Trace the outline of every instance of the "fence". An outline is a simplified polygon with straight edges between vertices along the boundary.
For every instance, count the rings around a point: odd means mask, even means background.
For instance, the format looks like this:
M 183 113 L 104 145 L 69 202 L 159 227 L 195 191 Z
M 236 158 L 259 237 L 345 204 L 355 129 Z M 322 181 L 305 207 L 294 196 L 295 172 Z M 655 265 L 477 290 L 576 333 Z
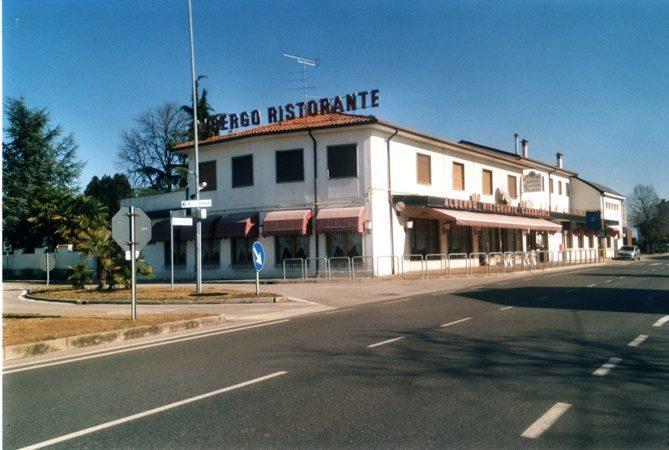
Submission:
M 330 278 L 335 277 L 346 277 L 350 278 L 352 275 L 351 257 L 332 257 L 328 258 L 329 274 Z
M 429 272 L 440 274 L 445 274 L 448 268 L 448 254 L 427 254 L 425 257 L 426 273 L 426 277 L 429 277 Z M 431 261 L 435 261 L 431 264 L 430 263 Z
M 365 277 L 363 276 L 373 277 L 375 272 L 374 267 L 374 262 L 372 256 L 355 256 L 351 258 L 352 276 L 354 277 L 358 276 Z
M 425 264 L 425 257 L 421 254 L 406 254 L 401 259 L 401 264 L 402 276 L 406 277 L 407 275 L 412 276 L 424 277 L 426 273 Z
M 283 277 L 285 280 L 287 277 L 287 269 L 290 270 L 291 277 L 298 278 L 306 278 L 306 274 L 305 261 L 303 258 L 287 258 L 282 261 Z M 296 269 L 299 268 L 299 272 L 296 273 Z M 297 274 L 300 276 L 295 276 Z
M 326 257 L 310 257 L 304 259 L 305 263 L 305 278 L 313 277 L 314 278 L 318 278 L 323 277 L 328 278 L 330 277 L 329 270 L 328 262 Z

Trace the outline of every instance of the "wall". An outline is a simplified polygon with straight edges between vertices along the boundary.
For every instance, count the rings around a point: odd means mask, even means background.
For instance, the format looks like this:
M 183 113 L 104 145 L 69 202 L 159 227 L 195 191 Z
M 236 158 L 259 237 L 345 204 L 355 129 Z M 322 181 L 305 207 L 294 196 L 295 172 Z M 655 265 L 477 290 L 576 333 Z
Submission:
M 21 250 L 15 250 L 14 254 L 3 255 L 3 279 L 27 279 L 46 280 L 46 272 L 41 269 L 41 262 L 44 257 L 45 248 L 37 248 L 34 253 L 23 254 Z M 92 268 L 94 280 L 97 277 L 95 261 L 84 257 L 79 252 L 68 252 L 64 253 L 50 253 L 50 258 L 54 258 L 55 266 L 49 275 L 51 280 L 63 281 L 67 279 L 68 273 L 68 267 L 77 264 L 82 260 L 88 268 Z

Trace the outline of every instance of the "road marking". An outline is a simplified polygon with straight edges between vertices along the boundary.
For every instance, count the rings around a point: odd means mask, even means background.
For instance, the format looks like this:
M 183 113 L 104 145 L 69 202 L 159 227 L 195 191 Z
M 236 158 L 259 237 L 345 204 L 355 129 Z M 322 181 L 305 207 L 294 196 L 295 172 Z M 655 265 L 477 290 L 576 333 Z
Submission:
M 559 419 L 572 405 L 568 403 L 559 402 L 554 405 L 544 414 L 524 431 L 520 436 L 531 439 L 535 439 L 539 437 Z
M 344 308 L 342 309 L 336 309 L 329 311 L 324 312 L 324 314 L 327 314 L 338 313 L 352 310 L 352 308 Z
M 592 373 L 592 375 L 599 376 L 604 376 L 609 373 L 610 370 L 614 368 L 617 364 L 621 362 L 623 360 L 620 358 L 614 357 L 612 358 L 611 358 L 604 364 L 599 368 Z
M 109 351 L 105 350 L 79 357 L 64 356 L 47 360 L 42 363 L 30 363 L 16 366 L 3 371 L 3 375 L 46 367 L 58 365 L 106 356 L 170 344 L 224 334 L 267 326 L 282 323 L 289 322 L 290 318 L 281 320 L 245 326 L 217 331 L 209 331 L 197 333 L 196 335 L 189 335 L 182 338 L 177 337 L 165 338 L 145 344 L 135 344 L 131 347 L 125 347 L 121 349 Z
M 514 307 L 512 306 L 505 306 L 507 307 L 503 307 L 499 309 L 501 311 L 511 309 Z
M 398 300 L 388 301 L 387 304 L 391 304 L 396 303 L 408 301 L 412 300 L 411 296 L 410 298 L 400 299 Z M 442 295 L 444 294 L 439 294 Z
M 473 317 L 469 317 L 461 319 L 455 321 L 444 324 L 439 327 L 447 327 L 460 323 L 470 320 Z
M 658 266 L 662 264 L 660 263 L 654 263 L 650 264 L 650 266 Z
M 545 300 L 549 298 L 549 296 L 544 296 L 539 298 L 538 297 L 538 301 L 540 301 Z
M 569 289 L 571 290 L 567 290 L 566 293 L 569 294 L 567 293 L 572 293 L 576 291 L 576 289 Z
M 606 280 L 602 283 L 610 283 L 614 280 L 608 279 L 610 280 Z
M 626 276 L 620 276 L 617 278 L 622 279 L 626 278 L 624 277 Z
M 591 284 L 586 287 L 589 288 L 597 286 L 597 284 Z
M 22 448 L 21 450 L 30 450 L 37 449 L 56 444 L 112 427 L 168 410 L 224 393 L 254 384 L 287 374 L 287 371 L 281 371 L 234 385 L 186 399 L 165 405 L 142 412 L 118 419 L 61 436 Z
M 504 283 L 499 283 L 500 286 L 504 285 L 508 285 L 512 283 L 513 282 L 502 282 Z
M 655 327 L 660 327 L 664 325 L 665 323 L 669 322 L 669 315 L 667 315 L 657 320 L 653 325 Z
M 403 336 L 404 337 L 399 337 L 390 339 L 373 344 L 367 346 L 367 348 L 374 348 L 380 346 L 398 341 L 407 338 Z
M 633 347 L 637 347 L 646 340 L 649 336 L 647 335 L 639 335 L 638 337 L 631 341 L 628 345 L 628 346 Z

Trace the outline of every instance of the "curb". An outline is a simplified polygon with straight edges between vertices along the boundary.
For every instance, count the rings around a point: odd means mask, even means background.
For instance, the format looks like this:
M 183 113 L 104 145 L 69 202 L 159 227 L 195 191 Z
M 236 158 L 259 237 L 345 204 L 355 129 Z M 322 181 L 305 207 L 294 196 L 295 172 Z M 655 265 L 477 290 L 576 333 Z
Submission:
M 182 304 L 186 305 L 199 304 L 255 304 L 284 303 L 290 301 L 290 298 L 285 296 L 274 296 L 272 297 L 236 297 L 223 300 L 172 300 L 168 299 L 164 300 L 138 300 L 137 305 L 178 305 Z M 129 305 L 132 300 L 89 300 L 63 299 L 43 297 L 36 295 L 31 295 L 29 291 L 24 297 L 31 300 L 58 303 L 67 303 L 80 305 L 93 304 L 116 305 Z
M 223 324 L 226 320 L 224 314 L 205 317 L 145 326 L 73 336 L 17 345 L 3 347 L 4 361 L 41 355 L 54 352 L 91 347 L 119 341 L 125 341 L 153 335 L 166 334 L 203 327 Z

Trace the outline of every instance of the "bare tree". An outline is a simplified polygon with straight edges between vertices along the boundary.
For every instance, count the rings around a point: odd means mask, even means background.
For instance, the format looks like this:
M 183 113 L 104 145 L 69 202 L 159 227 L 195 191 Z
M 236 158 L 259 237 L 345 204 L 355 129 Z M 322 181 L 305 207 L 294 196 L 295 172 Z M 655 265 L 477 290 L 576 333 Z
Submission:
M 646 240 L 647 244 L 651 245 L 657 242 L 660 237 L 660 232 L 664 221 L 663 217 L 660 213 L 660 200 L 657 193 L 652 185 L 636 185 L 627 199 L 630 223 L 638 228 Z
M 162 192 L 169 192 L 176 188 L 185 186 L 187 175 L 186 161 L 185 157 L 173 151 L 174 146 L 178 143 L 188 140 L 189 117 L 175 104 L 168 103 L 147 111 L 138 116 L 136 120 L 137 126 L 132 130 L 123 132 L 121 136 L 122 142 L 118 152 L 118 167 L 126 171 L 136 188 L 147 188 L 153 191 Z

